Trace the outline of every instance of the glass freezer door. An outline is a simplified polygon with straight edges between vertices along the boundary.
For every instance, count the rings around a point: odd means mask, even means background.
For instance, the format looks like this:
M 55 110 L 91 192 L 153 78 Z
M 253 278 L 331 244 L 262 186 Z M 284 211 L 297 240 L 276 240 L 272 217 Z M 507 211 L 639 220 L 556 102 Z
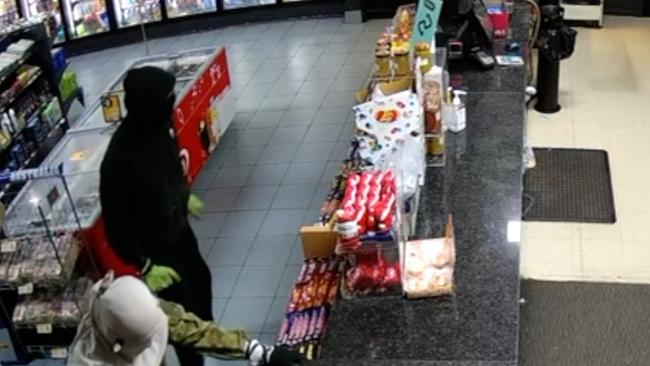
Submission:
M 158 21 L 162 20 L 161 8 L 159 0 L 113 0 L 116 16 L 117 25 L 121 28 L 146 23 Z
M 79 38 L 108 31 L 110 28 L 108 20 L 105 1 L 103 0 L 62 0 L 67 14 L 68 30 L 71 38 Z
M 167 13 L 170 18 L 180 17 L 197 14 L 209 12 L 213 12 L 217 10 L 216 1 L 214 0 L 165 0 L 166 10 L 167 8 Z
M 17 9 L 15 0 L 0 0 L 0 28 L 4 28 L 6 26 L 13 24 L 19 17 L 18 9 Z
M 275 4 L 277 0 L 224 0 L 224 7 L 227 9 L 231 9 L 245 7 L 250 7 L 264 5 Z
M 50 28 L 50 33 L 55 44 L 65 41 L 65 35 L 62 20 L 60 4 L 59 0 L 21 0 L 21 6 L 26 17 L 31 18 L 41 15 L 49 15 L 51 19 L 48 24 Z

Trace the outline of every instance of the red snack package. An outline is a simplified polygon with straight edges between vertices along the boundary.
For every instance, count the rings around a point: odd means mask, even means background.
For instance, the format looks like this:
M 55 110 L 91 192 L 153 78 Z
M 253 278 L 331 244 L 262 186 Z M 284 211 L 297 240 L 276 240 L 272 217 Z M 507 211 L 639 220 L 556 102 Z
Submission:
M 384 279 L 383 285 L 388 288 L 399 286 L 401 283 L 401 279 L 399 261 L 391 264 L 387 267 Z

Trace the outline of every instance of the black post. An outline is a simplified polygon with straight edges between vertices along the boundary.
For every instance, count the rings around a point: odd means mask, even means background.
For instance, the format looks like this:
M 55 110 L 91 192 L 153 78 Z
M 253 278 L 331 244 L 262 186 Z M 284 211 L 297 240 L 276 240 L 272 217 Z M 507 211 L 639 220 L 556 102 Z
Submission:
M 539 56 L 537 76 L 537 93 L 538 97 L 535 107 L 536 110 L 542 113 L 554 113 L 559 111 L 562 107 L 558 104 L 560 61 L 550 59 L 540 52 Z

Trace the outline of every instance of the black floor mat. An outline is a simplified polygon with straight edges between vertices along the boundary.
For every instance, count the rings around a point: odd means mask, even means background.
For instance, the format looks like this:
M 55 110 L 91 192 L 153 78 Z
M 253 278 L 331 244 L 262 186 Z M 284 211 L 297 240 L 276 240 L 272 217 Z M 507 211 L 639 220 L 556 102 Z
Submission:
M 650 364 L 650 294 L 650 286 L 640 285 L 563 282 L 549 282 L 526 280 L 522 282 L 522 298 L 526 301 L 521 307 L 519 366 L 644 366 Z
M 614 223 L 616 219 L 608 157 L 607 151 L 601 150 L 591 150 L 540 148 L 535 148 L 536 167 L 527 171 L 524 176 L 523 219 L 527 221 L 550 221 L 600 223 Z

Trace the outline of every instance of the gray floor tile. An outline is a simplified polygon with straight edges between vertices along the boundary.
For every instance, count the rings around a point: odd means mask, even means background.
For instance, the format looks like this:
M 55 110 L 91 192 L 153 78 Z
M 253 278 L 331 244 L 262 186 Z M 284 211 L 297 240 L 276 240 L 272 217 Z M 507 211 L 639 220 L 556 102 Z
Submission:
M 320 59 L 320 55 L 309 55 L 300 53 L 302 54 L 298 54 L 291 59 L 287 67 L 290 68 L 294 67 L 298 67 L 305 68 L 314 66 Z
M 288 265 L 285 269 L 281 280 L 278 288 L 277 295 L 279 297 L 289 298 L 288 297 L 295 283 L 301 268 L 301 265 Z
M 263 70 L 259 70 L 254 73 L 252 80 L 252 85 L 259 83 L 272 83 L 276 81 L 279 77 L 283 70 L 277 69 L 265 69 Z
M 287 66 L 287 64 L 286 60 L 285 60 L 268 59 L 261 63 L 261 64 L 258 70 L 259 71 L 270 71 L 275 72 L 284 70 Z
M 260 236 L 256 238 L 252 248 L 245 262 L 246 266 L 285 266 L 289 257 L 295 241 L 295 235 L 291 235 L 287 236 Z
M 215 242 L 206 261 L 210 267 L 227 266 L 242 266 L 244 263 L 252 246 L 254 238 L 252 237 L 235 237 L 233 238 L 218 238 Z
M 234 210 L 265 210 L 270 207 L 278 190 L 278 186 L 256 186 L 254 187 L 249 187 L 243 188 L 234 206 Z
M 347 54 L 324 54 L 322 55 L 321 55 L 318 61 L 315 65 L 316 67 L 327 66 L 339 66 L 344 64 L 346 57 L 347 59 Z
M 281 72 L 277 80 L 281 82 L 298 81 L 304 81 L 307 77 L 311 71 L 311 67 L 289 67 Z
M 332 142 L 326 142 L 324 143 L 303 143 L 300 147 L 294 159 L 294 162 L 311 162 L 328 161 L 336 144 Z
M 355 92 L 336 92 L 334 93 L 328 93 L 321 105 L 323 107 L 347 107 L 351 108 L 353 105 L 357 104 L 356 100 L 356 96 Z
M 220 149 L 236 147 L 240 136 L 241 136 L 242 132 L 241 130 L 235 130 L 227 129 L 223 136 L 221 138 L 218 145 Z
M 317 186 L 311 202 L 309 206 L 311 208 L 320 208 L 327 196 L 330 192 L 332 187 L 331 183 L 322 183 Z M 331 179 L 335 178 L 332 174 Z
M 312 184 L 284 184 L 279 189 L 274 199 L 271 207 L 275 209 L 284 208 L 308 208 L 315 192 L 315 186 Z
M 318 111 L 315 117 L 314 122 L 315 125 L 340 124 L 345 124 L 347 120 L 349 114 L 352 113 L 352 109 L 349 107 L 321 107 Z
M 258 297 L 254 299 L 237 297 L 233 297 L 229 301 L 222 317 L 222 326 L 228 328 L 234 328 L 243 329 L 251 333 L 256 334 L 262 330 L 272 302 L 274 297 Z
M 304 44 L 308 45 L 309 44 L 315 44 L 326 43 L 330 42 L 333 36 L 333 34 L 320 34 L 314 33 L 305 38 Z
M 237 99 L 236 104 L 236 112 L 253 112 L 257 110 L 260 103 L 260 98 L 241 97 Z
M 280 209 L 276 210 L 270 210 L 260 230 L 259 234 L 260 236 L 275 235 L 296 235 L 303 221 L 306 211 L 303 209 Z
M 262 332 L 260 333 L 258 338 L 261 343 L 266 344 L 272 345 L 276 343 L 280 329 L 278 328 L 276 331 L 272 332 Z
M 212 307 L 213 311 L 212 313 L 215 321 L 219 323 L 224 312 L 228 302 L 228 299 L 222 298 L 216 298 L 218 299 L 213 299 L 212 303 Z
M 355 44 L 354 42 L 331 42 L 324 51 L 323 53 L 326 54 L 343 54 L 347 55 L 350 51 L 354 50 Z
M 318 183 L 320 180 L 326 165 L 326 162 L 312 162 L 310 163 L 292 163 L 289 167 L 288 171 L 284 179 L 284 184 L 303 184 Z
M 242 188 L 228 188 L 224 189 L 212 189 L 204 192 L 203 197 L 203 201 L 205 205 L 205 211 L 207 212 L 228 211 L 232 209 L 241 189 Z
M 281 295 L 278 297 L 274 298 L 264 326 L 262 331 L 272 337 L 274 333 L 277 338 L 277 335 L 280 330 L 281 324 L 285 317 L 287 311 L 288 299 L 288 293 L 286 297 Z M 264 342 L 261 339 L 260 342 Z M 275 340 L 271 338 L 273 341 Z
M 271 137 L 275 131 L 275 128 L 247 128 L 244 132 L 239 139 L 239 146 L 262 146 L 266 145 Z
M 343 127 L 343 128 L 339 136 L 339 142 L 344 142 L 349 143 L 356 132 L 356 124 L 354 123 L 347 122 Z
M 203 239 L 198 239 L 199 247 L 199 249 L 203 258 L 205 259 L 207 258 L 215 240 L 214 238 L 201 238 Z
M 190 223 L 197 238 L 201 239 L 204 238 L 215 238 L 225 222 L 227 215 L 226 213 L 218 212 L 216 213 L 212 213 L 204 214 L 200 219 L 190 218 Z
M 229 188 L 240 187 L 244 185 L 252 169 L 252 166 L 242 166 L 238 167 L 225 167 L 221 168 L 213 180 L 211 184 L 210 188 Z
M 321 183 L 326 184 L 332 184 L 333 180 L 336 175 L 340 170 L 342 162 L 338 161 L 331 161 L 329 162 L 328 162 L 323 172 L 323 174 L 321 178 Z
M 263 146 L 245 146 L 233 148 L 231 152 L 226 159 L 224 163 L 224 167 L 237 167 L 245 165 L 252 165 L 256 164 L 264 148 Z M 250 132 L 252 131 L 246 131 L 245 134 Z
M 284 269 L 284 265 L 278 266 L 244 266 L 233 291 L 233 297 L 254 297 L 275 296 Z
M 348 54 L 345 64 L 365 64 L 372 63 L 373 61 L 373 54 L 368 52 L 354 52 Z
M 331 157 L 330 155 L 330 160 L 335 161 L 340 161 L 348 159 L 349 155 L 349 151 L 351 146 L 350 142 L 352 138 L 352 134 L 347 140 L 343 140 L 337 143 L 337 145 L 333 151 Z M 340 139 L 343 138 L 341 134 Z
M 284 110 L 274 110 L 270 111 L 264 110 L 259 110 L 252 119 L 249 125 L 249 129 L 254 128 L 273 128 L 278 126 L 285 112 Z
M 307 77 L 307 80 L 313 80 L 334 79 L 337 77 L 338 73 L 341 68 L 341 65 L 330 65 L 328 66 L 314 66 L 311 71 Z
M 368 79 L 361 77 L 355 77 L 353 78 L 338 78 L 331 84 L 329 88 L 329 92 L 351 92 L 349 91 L 355 92 L 365 87 Z
M 283 111 L 289 108 L 292 103 L 294 96 L 293 95 L 289 96 L 273 96 L 269 95 L 263 100 L 258 109 L 261 111 Z
M 334 80 L 335 79 L 323 79 L 319 80 L 308 80 L 304 82 L 299 91 L 299 95 L 322 94 L 326 92 L 330 87 Z
M 209 357 L 205 359 L 204 366 L 249 366 L 249 365 L 248 361 L 240 361 L 222 360 Z M 175 365 L 171 365 L 169 366 L 173 366 Z
M 324 93 L 316 94 L 298 93 L 291 104 L 290 109 L 310 108 L 319 108 L 326 96 Z
M 254 114 L 255 113 L 249 112 L 240 112 L 235 114 L 231 123 L 228 128 L 229 129 L 241 130 L 245 129 L 248 125 Z
M 313 121 L 316 114 L 317 109 L 311 108 L 307 108 L 305 109 L 290 109 L 286 111 L 280 122 L 280 126 L 287 126 L 310 125 Z
M 297 142 L 292 144 L 274 145 L 266 146 L 265 150 L 263 151 L 262 155 L 258 161 L 258 164 L 279 163 L 283 163 L 290 162 L 294 157 L 299 145 Z
M 304 142 L 338 142 L 338 139 L 343 128 L 343 125 L 321 125 L 314 124 L 310 128 L 305 137 Z
M 197 177 L 192 184 L 192 190 L 196 191 L 197 190 L 204 190 L 208 189 L 212 180 L 217 173 L 217 169 L 204 168 Z
M 321 216 L 320 207 L 312 207 L 310 208 L 309 208 L 305 216 L 303 221 L 303 225 L 313 225 L 318 219 Z
M 246 183 L 247 187 L 266 186 L 276 186 L 281 184 L 288 168 L 289 164 L 266 164 L 262 165 L 258 165 L 254 167 Z
M 302 247 L 302 242 L 300 237 L 298 237 L 295 242 L 289 259 L 288 264 L 300 265 L 304 262 L 304 257 Z
M 254 82 L 249 83 L 243 90 L 240 95 L 240 99 L 245 98 L 253 98 L 257 99 L 261 101 L 265 97 L 268 95 L 273 86 L 273 82 L 263 82 L 255 80 Z
M 307 131 L 307 127 L 303 126 L 294 126 L 292 127 L 278 127 L 274 132 L 269 141 L 269 144 L 301 144 Z
M 269 95 L 278 97 L 283 96 L 290 96 L 292 97 L 296 95 L 302 86 L 303 82 L 299 81 L 287 81 L 289 82 L 281 81 L 277 81 L 269 93 Z
M 267 211 L 263 210 L 256 210 L 254 211 L 234 211 L 229 214 L 222 228 L 219 233 L 219 237 L 233 237 L 256 236 L 265 218 Z
M 212 290 L 214 298 L 229 298 L 238 279 L 242 268 L 241 266 L 219 266 L 210 268 L 212 276 Z

